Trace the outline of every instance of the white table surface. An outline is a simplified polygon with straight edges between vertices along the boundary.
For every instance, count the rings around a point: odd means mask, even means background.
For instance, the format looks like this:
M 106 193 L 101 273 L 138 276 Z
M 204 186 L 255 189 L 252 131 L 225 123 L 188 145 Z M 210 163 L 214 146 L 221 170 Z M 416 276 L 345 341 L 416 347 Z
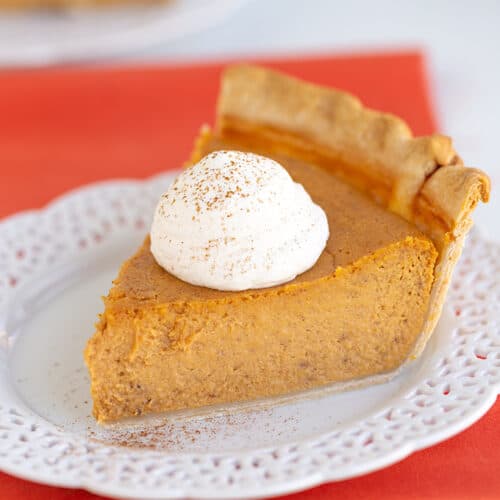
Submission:
M 467 165 L 480 167 L 489 173 L 493 186 L 492 200 L 488 205 L 479 207 L 475 214 L 476 223 L 485 235 L 500 241 L 500 198 L 495 188 L 500 181 L 500 163 L 496 149 L 500 141 L 500 15 L 500 0 L 421 0 L 414 2 L 407 0 L 351 0 L 347 2 L 328 0 L 250 0 L 218 26 L 126 57 L 120 60 L 165 61 L 212 59 L 235 56 L 322 53 L 342 53 L 359 50 L 421 48 L 427 54 L 435 105 L 442 132 L 453 137 L 455 146 Z

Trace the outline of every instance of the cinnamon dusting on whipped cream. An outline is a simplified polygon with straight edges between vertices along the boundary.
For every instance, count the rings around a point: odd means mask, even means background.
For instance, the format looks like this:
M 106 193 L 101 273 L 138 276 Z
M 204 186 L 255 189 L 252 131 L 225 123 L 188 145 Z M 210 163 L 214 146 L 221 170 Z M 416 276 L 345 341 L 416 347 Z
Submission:
M 241 290 L 274 286 L 291 280 L 314 265 L 324 248 L 329 234 L 327 219 L 322 209 L 314 203 L 301 185 L 294 182 L 284 168 L 273 160 L 254 154 L 235 151 L 216 151 L 206 156 L 198 163 L 182 172 L 159 201 L 151 229 L 151 250 L 159 265 L 172 274 L 188 283 L 223 290 Z

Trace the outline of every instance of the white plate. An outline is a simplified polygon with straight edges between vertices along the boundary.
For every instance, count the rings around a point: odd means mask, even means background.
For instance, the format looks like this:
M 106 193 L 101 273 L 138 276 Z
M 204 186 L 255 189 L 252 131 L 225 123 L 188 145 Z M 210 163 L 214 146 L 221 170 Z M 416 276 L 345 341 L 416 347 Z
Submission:
M 143 49 L 160 42 L 167 42 L 181 36 L 207 28 L 223 20 L 242 4 L 246 0 L 168 0 L 133 6 L 116 6 L 96 8 L 18 11 L 8 13 L 0 10 L 0 64 L 9 65 L 40 64 L 80 60 L 94 60 L 98 58 L 115 56 Z
M 422 357 L 388 383 L 366 389 L 334 394 L 330 389 L 311 391 L 298 397 L 194 412 L 181 412 L 98 428 L 91 417 L 88 380 L 81 353 L 102 305 L 99 296 L 106 293 L 121 261 L 132 252 L 144 236 L 157 198 L 171 180 L 173 175 L 163 175 L 147 181 L 119 181 L 97 184 L 69 193 L 41 211 L 20 214 L 0 223 L 0 468 L 12 474 L 49 484 L 83 488 L 106 495 L 131 498 L 226 497 L 258 497 L 295 491 L 327 481 L 343 479 L 376 470 L 461 431 L 483 415 L 494 402 L 500 383 L 500 282 L 500 247 L 482 240 L 475 232 L 470 239 L 451 285 L 446 312 Z

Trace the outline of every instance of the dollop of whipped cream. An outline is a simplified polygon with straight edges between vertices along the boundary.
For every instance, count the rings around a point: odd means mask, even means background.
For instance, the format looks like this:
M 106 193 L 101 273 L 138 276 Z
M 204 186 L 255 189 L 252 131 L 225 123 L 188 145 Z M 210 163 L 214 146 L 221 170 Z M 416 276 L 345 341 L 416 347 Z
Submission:
M 329 235 L 327 218 L 323 210 L 313 202 L 301 184 L 294 182 L 286 170 L 276 161 L 254 154 L 235 151 L 216 151 L 204 157 L 201 161 L 182 172 L 161 198 L 157 206 L 151 230 L 151 251 L 159 265 L 178 278 L 192 284 L 220 290 L 235 291 L 269 287 L 287 282 L 312 267 L 322 253 Z

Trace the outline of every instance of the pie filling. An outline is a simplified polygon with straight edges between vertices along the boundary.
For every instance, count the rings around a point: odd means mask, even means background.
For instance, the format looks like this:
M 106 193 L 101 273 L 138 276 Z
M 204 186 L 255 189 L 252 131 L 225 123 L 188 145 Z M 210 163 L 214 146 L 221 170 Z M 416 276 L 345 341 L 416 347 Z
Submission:
M 315 203 L 321 206 L 327 215 L 331 234 L 324 251 L 315 266 L 287 284 L 267 289 L 227 292 L 191 285 L 172 276 L 159 266 L 150 252 L 149 236 L 136 255 L 124 264 L 105 302 L 105 310 L 85 354 L 91 373 L 95 416 L 103 421 L 148 413 L 268 397 L 393 371 L 402 364 L 409 354 L 422 328 L 428 305 L 437 253 L 432 242 L 413 225 L 382 208 L 355 189 L 322 168 L 286 156 L 267 153 L 283 165 L 295 181 L 303 185 Z M 200 156 L 221 149 L 248 149 L 241 144 L 207 136 L 199 151 Z

